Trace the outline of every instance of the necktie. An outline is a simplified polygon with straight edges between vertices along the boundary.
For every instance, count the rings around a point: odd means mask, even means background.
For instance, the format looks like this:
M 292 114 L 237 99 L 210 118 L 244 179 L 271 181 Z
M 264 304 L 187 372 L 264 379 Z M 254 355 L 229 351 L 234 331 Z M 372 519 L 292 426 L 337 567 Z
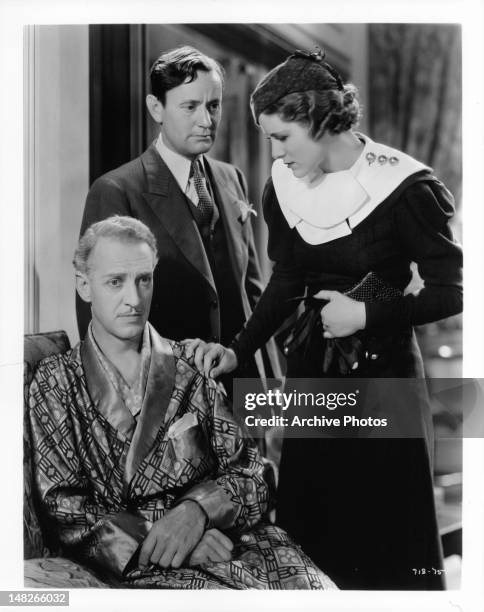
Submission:
M 191 174 L 197 195 L 198 195 L 198 217 L 202 226 L 208 226 L 211 224 L 214 212 L 214 203 L 207 189 L 206 185 L 205 176 L 199 160 L 192 161 L 191 170 Z

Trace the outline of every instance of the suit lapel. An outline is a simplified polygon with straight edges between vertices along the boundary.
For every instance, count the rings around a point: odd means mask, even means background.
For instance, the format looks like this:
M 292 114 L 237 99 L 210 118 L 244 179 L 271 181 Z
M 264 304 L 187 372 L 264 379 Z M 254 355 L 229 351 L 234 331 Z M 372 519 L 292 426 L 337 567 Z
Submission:
M 127 456 L 124 475 L 125 487 L 129 485 L 140 465 L 151 449 L 159 432 L 165 421 L 165 417 L 173 392 L 175 377 L 175 362 L 172 350 L 168 341 L 158 335 L 150 324 L 151 358 L 143 405 Z
M 199 272 L 215 290 L 215 284 L 207 256 L 195 221 L 188 208 L 186 198 L 180 189 L 175 179 L 153 144 L 141 156 L 147 179 L 147 192 L 143 194 L 150 207 L 185 257 Z
M 240 211 L 237 205 L 237 201 L 241 199 L 237 194 L 233 186 L 228 183 L 224 174 L 215 160 L 205 158 L 206 164 L 209 170 L 212 188 L 216 199 L 217 204 L 221 210 L 221 215 L 227 239 L 227 245 L 238 283 L 240 283 L 247 268 L 248 255 L 244 243 L 242 232 L 243 226 L 239 219 L 240 215 Z

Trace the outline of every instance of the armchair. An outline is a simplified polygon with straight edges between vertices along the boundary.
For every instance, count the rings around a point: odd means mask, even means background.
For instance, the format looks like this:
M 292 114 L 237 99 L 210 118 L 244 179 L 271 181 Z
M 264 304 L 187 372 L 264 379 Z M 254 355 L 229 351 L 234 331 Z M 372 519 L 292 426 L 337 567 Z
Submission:
M 24 335 L 24 422 L 23 445 L 24 502 L 23 513 L 24 539 L 24 582 L 26 587 L 54 588 L 102 587 L 106 588 L 110 586 L 102 581 L 92 572 L 81 565 L 63 557 L 61 548 L 49 532 L 47 525 L 43 524 L 35 494 L 32 465 L 32 451 L 28 413 L 28 389 L 38 362 L 51 355 L 60 353 L 71 348 L 68 338 L 64 330 L 45 333 Z

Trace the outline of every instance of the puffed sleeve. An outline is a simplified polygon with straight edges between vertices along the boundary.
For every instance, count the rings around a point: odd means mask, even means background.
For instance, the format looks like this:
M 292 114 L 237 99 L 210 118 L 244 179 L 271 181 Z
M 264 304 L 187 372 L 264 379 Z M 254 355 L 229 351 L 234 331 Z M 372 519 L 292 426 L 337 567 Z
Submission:
M 424 287 L 417 295 L 409 294 L 396 301 L 384 302 L 366 303 L 367 329 L 379 329 L 419 325 L 439 320 L 460 313 L 462 309 L 462 249 L 453 236 L 449 222 L 455 211 L 453 198 L 451 194 L 439 180 L 432 180 L 415 183 L 405 190 L 394 210 L 394 223 L 395 235 L 406 255 L 417 264 L 419 273 L 424 282 Z
M 269 178 L 265 186 L 263 194 L 263 208 L 264 218 L 268 226 L 268 254 L 270 259 L 274 262 L 293 266 L 294 230 L 290 228 L 281 210 L 274 188 L 272 178 Z
M 265 185 L 263 196 L 263 210 L 269 233 L 268 244 L 268 256 L 275 263 L 268 285 L 261 296 L 253 313 L 242 330 L 231 345 L 237 356 L 239 364 L 244 362 L 274 334 L 286 318 L 296 310 L 298 302 L 290 299 L 303 293 L 305 286 L 303 273 L 294 261 L 294 230 L 289 227 L 280 209 L 271 178 Z

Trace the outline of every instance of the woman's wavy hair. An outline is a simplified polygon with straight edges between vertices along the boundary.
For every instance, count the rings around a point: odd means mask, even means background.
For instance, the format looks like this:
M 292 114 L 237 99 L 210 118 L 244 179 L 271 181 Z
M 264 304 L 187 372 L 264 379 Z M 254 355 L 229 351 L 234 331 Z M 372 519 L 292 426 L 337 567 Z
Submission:
M 314 140 L 318 140 L 326 131 L 333 134 L 344 132 L 357 125 L 361 116 L 361 111 L 357 96 L 358 92 L 355 86 L 349 83 L 344 85 L 342 90 L 337 89 L 311 90 L 300 92 L 289 93 L 265 108 L 262 114 L 277 114 L 285 121 L 295 121 L 308 127 L 309 133 Z

